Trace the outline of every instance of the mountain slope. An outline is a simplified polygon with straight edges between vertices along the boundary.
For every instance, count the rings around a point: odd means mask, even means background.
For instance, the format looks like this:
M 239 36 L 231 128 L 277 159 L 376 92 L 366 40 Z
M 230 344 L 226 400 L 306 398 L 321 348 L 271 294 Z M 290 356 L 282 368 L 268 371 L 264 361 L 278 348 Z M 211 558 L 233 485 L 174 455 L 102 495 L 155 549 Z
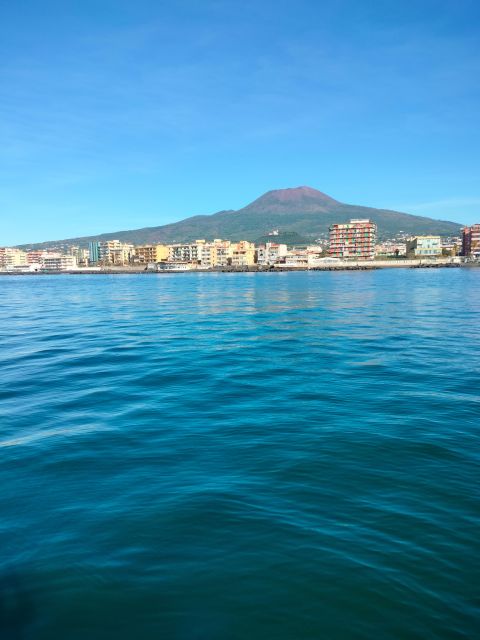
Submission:
M 295 188 L 270 191 L 238 211 L 228 210 L 209 215 L 200 215 L 187 218 L 178 222 L 160 226 L 45 242 L 22 246 L 26 248 L 45 248 L 61 245 L 77 245 L 84 246 L 91 241 L 115 239 L 136 244 L 186 242 L 201 238 L 209 240 L 216 238 L 235 240 L 245 239 L 253 241 L 275 228 L 285 232 L 294 232 L 312 241 L 316 238 L 327 235 L 330 224 L 345 222 L 352 218 L 369 218 L 377 224 L 380 238 L 390 237 L 401 232 L 414 235 L 422 234 L 457 235 L 461 227 L 458 223 L 437 220 L 394 211 L 344 204 L 317 190 L 305 186 Z

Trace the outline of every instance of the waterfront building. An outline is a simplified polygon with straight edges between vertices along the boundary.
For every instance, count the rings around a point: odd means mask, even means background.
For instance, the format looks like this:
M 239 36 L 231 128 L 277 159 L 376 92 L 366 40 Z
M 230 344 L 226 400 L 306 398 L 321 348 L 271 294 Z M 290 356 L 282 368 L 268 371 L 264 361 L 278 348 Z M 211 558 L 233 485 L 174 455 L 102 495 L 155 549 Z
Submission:
M 367 219 L 351 219 L 349 223 L 343 223 L 333 224 L 330 228 L 330 238 L 329 253 L 332 257 L 343 258 L 341 259 L 350 258 L 363 260 L 366 259 L 374 259 L 377 230 L 376 224 Z
M 207 242 L 203 239 L 198 239 L 200 240 L 196 240 L 198 260 L 198 264 L 203 268 L 211 268 L 216 266 L 216 254 L 215 250 L 214 243 Z
M 234 266 L 239 267 L 255 265 L 255 244 L 246 241 L 242 241 L 235 243 L 214 238 L 213 242 L 207 242 L 203 239 L 198 239 L 194 243 L 174 244 L 168 246 L 169 251 L 168 260 L 170 262 L 185 263 L 206 268 Z
M 462 248 L 462 239 L 459 237 L 448 237 L 442 236 L 441 239 L 442 256 L 446 256 L 453 257 L 461 254 Z
M 230 265 L 232 261 L 232 244 L 229 240 L 214 239 L 213 244 L 214 257 L 212 266 L 219 267 L 226 267 Z
M 90 242 L 89 245 L 89 262 L 92 264 L 96 264 L 98 263 L 100 259 L 99 242 Z
M 30 264 L 41 264 L 42 260 L 44 256 L 48 255 L 48 251 L 46 250 L 31 250 L 27 252 L 27 263 Z
M 43 256 L 40 263 L 42 270 L 51 271 L 64 271 L 73 270 L 77 269 L 77 260 L 76 256 L 60 254 L 60 253 L 48 253 Z
M 168 260 L 169 262 L 188 263 L 198 265 L 200 261 L 199 254 L 199 245 L 196 243 L 180 243 L 176 244 L 168 245 L 169 251 Z
M 167 259 L 169 254 L 169 247 L 163 244 L 153 244 L 151 245 L 147 245 L 135 246 L 134 249 L 133 261 L 142 264 L 156 263 Z
M 255 265 L 255 244 L 247 241 L 240 241 L 232 244 L 231 258 L 231 262 L 232 266 L 237 267 L 247 267 Z
M 91 242 L 89 245 L 89 262 L 93 264 L 112 265 L 123 265 L 128 264 L 133 256 L 134 250 L 134 245 L 120 242 L 119 240 L 108 240 L 110 241 Z
M 266 266 L 274 265 L 287 255 L 288 249 L 286 244 L 280 244 L 268 242 L 265 244 L 257 247 L 257 262 L 259 265 Z
M 32 273 L 41 271 L 42 267 L 40 263 L 26 263 L 28 264 L 15 265 L 8 270 L 14 273 Z
M 396 257 L 406 257 L 406 242 L 397 242 L 388 240 L 376 245 L 375 250 L 377 256 Z
M 17 248 L 11 247 L 0 247 L 0 269 L 9 269 L 13 267 L 27 264 L 27 253 Z
M 205 268 L 225 267 L 232 264 L 232 258 L 233 246 L 231 242 L 216 238 L 212 242 L 208 242 L 204 239 L 197 239 L 194 244 L 186 245 L 172 245 L 173 249 L 170 252 L 169 260 L 184 260 L 198 266 Z
M 321 265 L 324 260 L 323 256 L 324 252 L 321 246 L 317 245 L 313 245 L 306 248 L 307 256 L 307 264 L 309 268 Z
M 87 249 L 76 246 L 70 246 L 68 249 L 68 254 L 75 257 L 78 265 L 88 266 L 89 260 L 89 250 Z
M 307 249 L 292 249 L 288 251 L 281 265 L 282 266 L 294 268 L 308 268 L 308 254 Z
M 442 253 L 442 245 L 440 236 L 428 235 L 423 236 L 419 236 L 411 238 L 406 242 L 406 247 L 407 257 L 411 259 L 420 258 L 432 258 L 441 257 Z
M 165 260 L 167 261 L 162 261 L 156 264 L 156 270 L 160 272 L 170 272 L 189 271 L 198 267 L 190 262 L 179 261 L 175 261 Z
M 462 256 L 468 257 L 476 259 L 480 259 L 480 224 L 476 224 L 463 228 L 462 233 Z
M 233 257 L 234 248 L 240 245 L 239 253 L 244 252 L 248 253 L 249 264 L 254 264 L 254 255 L 255 249 L 253 243 L 248 252 L 242 243 L 233 244 L 229 241 L 218 239 L 208 242 L 204 239 L 198 239 L 194 242 L 190 243 L 177 243 L 165 246 L 169 253 L 166 259 L 169 263 L 190 264 L 197 267 L 207 268 L 222 267 L 230 266 L 234 262 Z M 250 255 L 253 251 L 253 258 L 250 259 Z M 236 262 L 240 263 L 239 256 Z
M 88 249 L 84 248 L 80 248 L 78 251 L 77 256 L 77 262 L 83 266 L 88 266 L 89 262 L 89 253 Z

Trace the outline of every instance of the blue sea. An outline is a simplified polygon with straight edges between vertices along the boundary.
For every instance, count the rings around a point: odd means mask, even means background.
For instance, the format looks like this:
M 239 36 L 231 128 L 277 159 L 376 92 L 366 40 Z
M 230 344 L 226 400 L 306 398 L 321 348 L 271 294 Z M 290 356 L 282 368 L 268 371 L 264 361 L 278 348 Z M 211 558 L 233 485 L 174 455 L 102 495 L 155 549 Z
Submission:
M 351 640 L 474 639 L 480 636 L 480 268 L 332 272 L 136 275 L 1 276 L 0 282 L 0 640 Z

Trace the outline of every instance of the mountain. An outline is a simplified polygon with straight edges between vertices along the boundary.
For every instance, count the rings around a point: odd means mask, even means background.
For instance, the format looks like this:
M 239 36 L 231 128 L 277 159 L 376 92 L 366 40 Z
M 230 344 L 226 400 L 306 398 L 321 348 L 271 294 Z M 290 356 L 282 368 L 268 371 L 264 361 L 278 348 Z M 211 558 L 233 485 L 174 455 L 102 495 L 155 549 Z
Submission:
M 352 218 L 369 218 L 377 224 L 379 238 L 391 237 L 401 232 L 414 235 L 428 234 L 449 235 L 458 235 L 461 228 L 460 224 L 383 209 L 378 209 L 342 203 L 313 188 L 302 186 L 301 187 L 269 191 L 240 210 L 227 210 L 209 215 L 199 215 L 187 218 L 178 222 L 160 226 L 45 242 L 21 246 L 24 248 L 45 248 L 62 245 L 76 245 L 85 246 L 92 241 L 115 239 L 136 244 L 188 242 L 201 238 L 209 240 L 216 238 L 235 240 L 243 239 L 254 241 L 277 229 L 282 233 L 294 233 L 310 242 L 321 236 L 326 236 L 329 226 L 334 223 L 348 222 Z

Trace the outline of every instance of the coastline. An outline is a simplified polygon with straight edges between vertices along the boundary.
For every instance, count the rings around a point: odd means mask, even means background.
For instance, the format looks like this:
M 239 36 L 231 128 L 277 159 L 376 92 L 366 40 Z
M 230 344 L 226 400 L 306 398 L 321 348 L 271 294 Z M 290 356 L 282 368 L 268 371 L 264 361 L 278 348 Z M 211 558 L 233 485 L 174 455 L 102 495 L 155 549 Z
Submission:
M 60 270 L 15 272 L 11 271 L 0 271 L 0 276 L 36 276 L 59 275 L 160 275 L 202 273 L 276 273 L 306 271 L 369 271 L 381 269 L 420 269 L 443 268 L 480 268 L 480 263 L 467 263 L 447 261 L 426 262 L 410 260 L 403 261 L 375 261 L 367 263 L 351 263 L 318 265 L 309 267 L 303 266 L 273 266 L 269 268 L 259 267 L 228 267 L 204 269 L 198 268 L 183 270 L 158 270 L 130 267 L 119 268 Z

